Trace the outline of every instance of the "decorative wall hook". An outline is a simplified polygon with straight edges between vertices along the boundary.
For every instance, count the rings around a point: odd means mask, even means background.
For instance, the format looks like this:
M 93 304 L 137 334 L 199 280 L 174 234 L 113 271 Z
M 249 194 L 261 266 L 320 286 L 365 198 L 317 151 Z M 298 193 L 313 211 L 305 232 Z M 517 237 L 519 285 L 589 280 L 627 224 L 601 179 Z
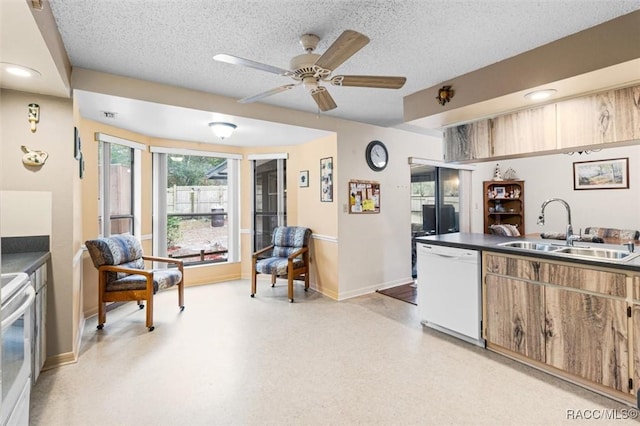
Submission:
M 28 120 L 30 124 L 31 131 L 35 133 L 37 129 L 36 126 L 39 121 L 39 110 L 40 108 L 38 104 L 33 103 L 28 105 Z
M 41 167 L 47 161 L 48 155 L 46 152 L 37 150 L 32 150 L 22 144 L 21 148 L 24 153 L 22 160 L 23 164 L 34 167 Z
M 439 104 L 443 106 L 448 102 L 449 102 L 454 95 L 454 91 L 452 89 L 451 91 L 451 86 L 444 86 L 438 91 L 438 95 L 436 98 Z

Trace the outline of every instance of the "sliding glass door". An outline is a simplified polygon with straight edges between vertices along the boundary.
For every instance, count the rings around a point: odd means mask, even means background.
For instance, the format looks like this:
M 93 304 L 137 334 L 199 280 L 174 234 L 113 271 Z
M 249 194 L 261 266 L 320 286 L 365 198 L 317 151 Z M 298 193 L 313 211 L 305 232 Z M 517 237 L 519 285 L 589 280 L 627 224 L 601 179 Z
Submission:
M 447 168 L 428 164 L 411 164 L 411 215 L 412 249 L 412 277 L 417 277 L 416 264 L 417 258 L 415 237 L 460 232 L 460 170 Z
M 286 159 L 282 158 L 275 159 L 253 159 L 253 203 L 254 207 L 253 222 L 254 238 L 253 243 L 255 252 L 271 244 L 273 230 L 278 226 L 285 226 L 287 222 L 286 213 Z
M 428 235 L 450 233 L 459 231 L 460 196 L 459 191 L 459 170 L 427 165 L 412 165 L 411 172 L 411 199 L 412 231 Z

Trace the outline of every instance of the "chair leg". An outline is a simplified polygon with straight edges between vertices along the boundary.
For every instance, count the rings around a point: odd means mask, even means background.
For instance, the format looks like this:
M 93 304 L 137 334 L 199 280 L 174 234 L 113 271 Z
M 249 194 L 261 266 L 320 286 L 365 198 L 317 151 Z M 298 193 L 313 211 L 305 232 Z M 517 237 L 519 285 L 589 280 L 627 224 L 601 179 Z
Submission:
M 98 316 L 98 322 L 97 329 L 102 329 L 104 326 L 105 321 L 106 323 L 106 306 L 105 302 L 103 302 L 102 298 L 102 294 L 99 295 Z
M 182 279 L 178 284 L 178 295 L 179 301 L 178 299 L 180 311 L 184 311 L 184 279 Z
M 99 300 L 98 307 L 98 322 L 97 329 L 102 330 L 106 321 L 106 305 L 103 299 L 103 293 L 105 290 L 105 278 L 103 273 L 99 270 L 99 292 L 98 296 Z
M 309 287 L 309 272 L 307 269 L 304 274 L 304 290 L 307 291 L 308 291 Z
M 293 275 L 294 274 L 290 273 L 288 275 L 288 297 L 290 302 L 292 303 L 294 302 L 293 293 Z
M 257 273 L 255 269 L 256 268 L 252 268 L 251 287 L 251 296 L 252 298 L 255 296 L 256 290 Z
M 276 282 L 276 275 L 274 272 L 271 277 L 271 286 L 274 287 Z
M 155 327 L 154 328 L 153 321 L 153 294 L 151 291 L 151 293 L 147 298 L 147 302 L 146 321 L 146 325 L 149 330 L 149 331 L 153 331 Z

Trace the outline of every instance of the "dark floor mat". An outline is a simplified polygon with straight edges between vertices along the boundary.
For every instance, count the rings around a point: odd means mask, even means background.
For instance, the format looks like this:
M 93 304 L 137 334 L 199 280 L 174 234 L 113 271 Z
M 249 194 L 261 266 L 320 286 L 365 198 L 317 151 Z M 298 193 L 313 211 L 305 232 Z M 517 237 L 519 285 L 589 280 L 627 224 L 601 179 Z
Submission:
M 415 284 L 411 283 L 390 288 L 382 290 L 375 290 L 379 293 L 414 305 L 417 305 L 417 289 Z

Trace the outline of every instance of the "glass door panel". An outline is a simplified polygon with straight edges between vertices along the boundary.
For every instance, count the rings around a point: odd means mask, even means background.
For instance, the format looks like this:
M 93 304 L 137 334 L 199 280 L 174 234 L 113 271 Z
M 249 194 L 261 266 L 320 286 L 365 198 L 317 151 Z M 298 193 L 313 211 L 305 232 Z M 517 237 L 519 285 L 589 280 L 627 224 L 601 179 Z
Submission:
M 271 242 L 273 230 L 278 226 L 286 226 L 286 160 L 282 159 L 265 159 L 263 160 L 254 160 L 254 215 L 253 222 L 254 236 L 254 252 L 269 245 Z
M 412 277 L 417 277 L 416 264 L 417 258 L 415 238 L 421 236 L 459 232 L 459 222 L 460 201 L 459 188 L 459 170 L 439 167 L 423 164 L 412 164 L 411 169 L 411 222 L 412 244 Z

